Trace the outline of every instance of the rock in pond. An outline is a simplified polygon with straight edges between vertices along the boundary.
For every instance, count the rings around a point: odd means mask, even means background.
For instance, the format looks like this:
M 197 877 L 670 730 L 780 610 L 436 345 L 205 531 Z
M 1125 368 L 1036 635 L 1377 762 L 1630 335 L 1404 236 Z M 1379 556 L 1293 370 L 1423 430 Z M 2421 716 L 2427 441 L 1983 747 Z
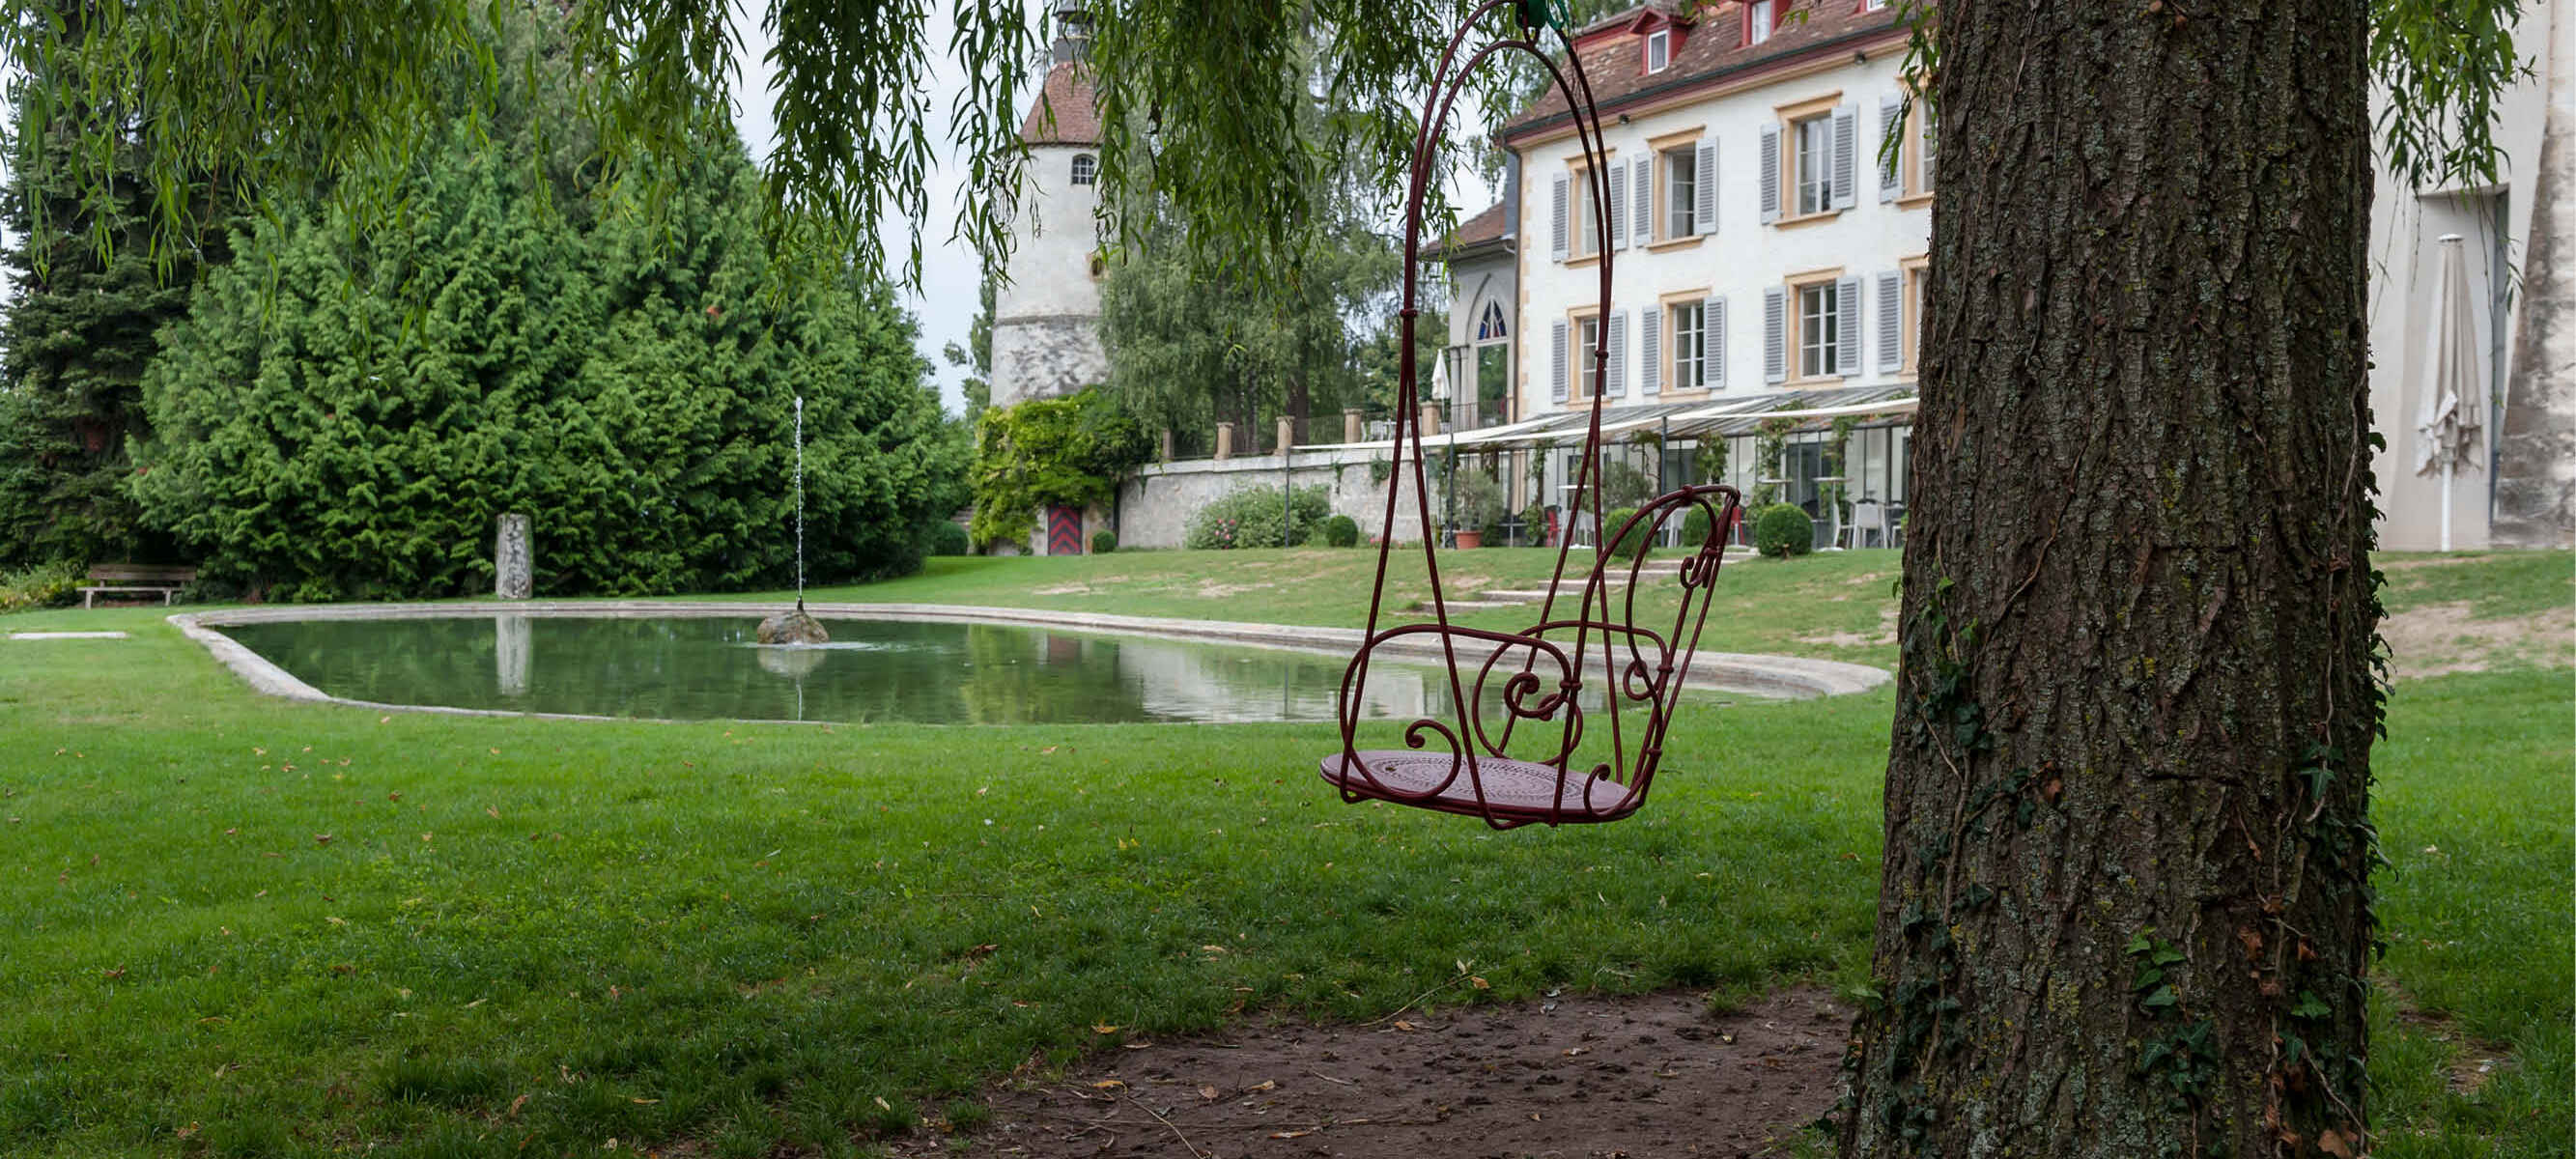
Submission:
M 828 634 L 819 622 L 800 608 L 763 619 L 756 628 L 757 643 L 767 645 L 792 644 L 819 644 L 828 642 Z

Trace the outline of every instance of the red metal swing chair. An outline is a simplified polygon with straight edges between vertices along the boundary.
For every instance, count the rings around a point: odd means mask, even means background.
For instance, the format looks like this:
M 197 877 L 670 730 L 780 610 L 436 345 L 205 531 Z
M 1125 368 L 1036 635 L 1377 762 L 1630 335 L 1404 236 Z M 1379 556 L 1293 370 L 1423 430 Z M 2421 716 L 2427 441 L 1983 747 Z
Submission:
M 1388 495 L 1366 637 L 1346 671 L 1338 705 L 1343 747 L 1321 761 L 1321 773 L 1349 803 L 1372 800 L 1479 817 L 1494 828 L 1614 821 L 1641 807 L 1663 754 L 1663 742 L 1708 613 L 1710 592 L 1741 509 L 1741 494 L 1724 485 L 1691 485 L 1660 495 L 1613 532 L 1598 536 L 1588 568 L 1569 578 L 1570 544 L 1560 543 L 1548 593 L 1534 624 L 1516 634 L 1459 626 L 1448 621 L 1425 476 L 1416 366 L 1407 359 L 1401 369 Z M 1599 236 L 1610 238 L 1607 150 L 1579 55 L 1543 0 L 1488 0 L 1463 21 L 1442 56 L 1412 150 L 1399 349 L 1413 349 L 1424 197 L 1448 115 L 1468 75 L 1499 53 L 1527 53 L 1566 98 L 1586 157 Z M 1360 749 L 1359 740 L 1373 657 L 1379 652 L 1427 651 L 1422 637 L 1436 638 L 1448 686 L 1449 716 L 1424 715 L 1400 726 L 1405 749 Z M 1639 622 L 1636 595 L 1650 580 L 1644 551 L 1616 559 L 1610 546 L 1660 535 L 1665 524 L 1695 508 L 1707 513 L 1706 536 L 1675 569 L 1681 602 L 1669 629 L 1661 633 Z M 1409 476 L 1432 593 L 1433 620 L 1380 628 L 1397 505 Z M 1594 526 L 1603 527 L 1600 490 L 1603 400 L 1596 390 L 1576 481 L 1575 504 L 1590 500 Z M 1518 29 L 1459 61 L 1461 47 L 1480 21 L 1505 11 Z M 1583 699 L 1586 665 L 1597 665 L 1608 743 L 1593 735 Z M 1598 257 L 1600 317 L 1609 317 L 1615 246 Z M 1538 36 L 1553 27 L 1572 78 L 1538 46 Z M 1627 575 L 1615 597 L 1610 572 L 1624 563 Z M 1597 369 L 1606 369 L 1606 342 L 1593 351 Z

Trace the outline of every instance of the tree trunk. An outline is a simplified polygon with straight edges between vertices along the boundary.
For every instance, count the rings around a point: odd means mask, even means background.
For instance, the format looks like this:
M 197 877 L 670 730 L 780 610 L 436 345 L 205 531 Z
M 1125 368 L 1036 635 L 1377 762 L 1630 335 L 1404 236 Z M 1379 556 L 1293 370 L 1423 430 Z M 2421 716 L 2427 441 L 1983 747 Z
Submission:
M 2252 0 L 2242 3 L 1945 0 L 1939 10 L 1937 201 L 1910 490 L 1898 710 L 1885 789 L 1885 853 L 1872 985 L 1851 1054 L 1845 1155 L 2134 1157 L 2362 1152 L 2365 959 L 2371 947 L 2368 751 L 2378 722 L 2364 316 L 2369 190 L 2362 0 Z

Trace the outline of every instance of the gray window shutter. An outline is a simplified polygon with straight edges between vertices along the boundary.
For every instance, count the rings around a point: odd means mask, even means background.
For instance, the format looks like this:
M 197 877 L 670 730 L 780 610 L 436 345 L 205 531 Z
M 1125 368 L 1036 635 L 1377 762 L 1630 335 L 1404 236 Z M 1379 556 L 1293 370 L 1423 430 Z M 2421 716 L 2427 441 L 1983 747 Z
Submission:
M 1696 233 L 1704 235 L 1715 233 L 1717 228 L 1717 199 L 1716 195 L 1717 143 L 1714 138 L 1704 138 L 1697 147 L 1696 158 L 1694 224 Z
M 1724 390 L 1726 385 L 1726 352 L 1727 348 L 1726 299 L 1722 297 L 1711 297 L 1703 300 L 1703 356 L 1705 385 L 1712 390 Z
M 1938 136 L 1938 127 L 1934 117 L 1935 109 L 1927 104 L 1923 111 L 1923 123 L 1924 129 L 1919 141 L 1919 161 L 1920 167 L 1919 188 L 1927 191 L 1933 188 L 1935 150 Z
M 1901 271 L 1885 271 L 1877 275 L 1877 300 L 1876 322 L 1879 332 L 1878 369 L 1883 372 L 1901 372 L 1904 354 L 1902 346 L 1904 329 L 1902 313 L 1903 303 Z
M 1653 167 L 1655 155 L 1651 152 L 1635 158 L 1631 163 L 1633 196 L 1631 222 L 1636 244 L 1646 245 L 1655 239 L 1655 219 L 1653 210 L 1654 172 Z
M 1780 216 L 1781 198 L 1780 135 L 1776 123 L 1762 125 L 1760 129 L 1759 192 L 1760 221 L 1764 223 L 1776 222 Z
M 1902 195 L 1902 103 L 1895 95 L 1882 96 L 1880 104 L 1880 148 L 1888 154 L 1885 164 L 1879 164 L 1877 155 L 1873 154 L 1872 163 L 1879 173 L 1879 199 L 1882 203 L 1892 201 Z
M 1764 289 L 1764 378 L 1766 383 L 1780 383 L 1786 379 L 1785 311 L 1785 289 L 1775 286 Z
M 1661 338 L 1662 307 L 1658 305 L 1642 308 L 1640 319 L 1640 372 L 1642 393 L 1650 396 L 1660 394 L 1663 365 Z
M 1836 299 L 1836 370 L 1839 375 L 1848 377 L 1860 374 L 1863 346 L 1861 331 L 1861 278 L 1848 275 L 1838 281 Z
M 1833 185 L 1833 208 L 1846 209 L 1856 206 L 1857 105 L 1843 104 L 1834 113 Z
M 1568 175 L 1560 173 L 1552 178 L 1553 227 L 1552 232 L 1552 259 L 1557 262 L 1566 262 L 1569 256 L 1569 194 Z
M 1605 242 L 1604 249 L 1625 249 L 1628 243 L 1629 217 L 1627 210 L 1628 184 L 1628 165 L 1623 161 L 1614 161 L 1609 164 L 1607 173 L 1608 223 L 1609 235 Z
M 1553 402 L 1562 403 L 1568 399 L 1568 322 L 1560 318 L 1552 324 L 1551 333 L 1551 397 Z
M 1603 378 L 1602 392 L 1606 399 L 1622 399 L 1626 393 L 1627 324 L 1629 311 L 1622 310 L 1612 313 L 1607 320 L 1604 340 L 1608 362 Z

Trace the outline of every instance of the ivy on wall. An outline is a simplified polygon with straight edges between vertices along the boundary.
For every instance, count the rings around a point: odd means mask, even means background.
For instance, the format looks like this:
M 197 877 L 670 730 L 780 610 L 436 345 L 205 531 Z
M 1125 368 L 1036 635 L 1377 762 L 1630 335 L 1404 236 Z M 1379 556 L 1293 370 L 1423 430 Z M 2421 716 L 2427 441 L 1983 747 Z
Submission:
M 1029 400 L 1010 407 L 987 408 L 978 420 L 973 485 L 975 511 L 970 530 L 977 544 L 1024 541 L 1034 528 L 1034 513 L 1045 506 L 1087 506 L 1110 499 L 1119 478 L 1150 457 L 1152 440 L 1146 429 L 1095 388 L 1061 398 Z

